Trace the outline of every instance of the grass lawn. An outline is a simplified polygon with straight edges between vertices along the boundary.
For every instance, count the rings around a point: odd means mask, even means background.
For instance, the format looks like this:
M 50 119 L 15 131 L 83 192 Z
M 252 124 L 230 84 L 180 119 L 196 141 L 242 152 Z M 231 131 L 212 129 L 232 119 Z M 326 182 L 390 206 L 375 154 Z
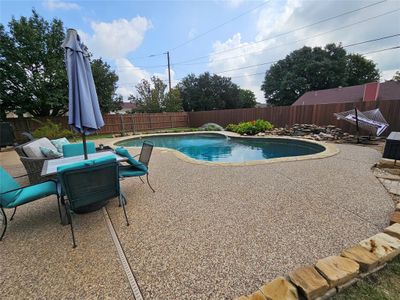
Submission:
M 394 260 L 387 264 L 384 269 L 365 278 L 366 279 L 361 280 L 354 285 L 345 290 L 331 299 L 338 300 L 358 300 L 362 299 L 369 300 L 400 300 L 400 256 L 397 256 Z

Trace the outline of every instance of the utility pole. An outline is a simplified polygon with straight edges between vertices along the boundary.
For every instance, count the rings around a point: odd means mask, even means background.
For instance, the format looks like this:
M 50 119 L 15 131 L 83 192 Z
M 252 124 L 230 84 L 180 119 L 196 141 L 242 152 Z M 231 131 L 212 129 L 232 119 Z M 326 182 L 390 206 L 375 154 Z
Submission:
M 168 68 L 168 72 L 169 88 L 169 92 L 171 92 L 171 81 L 170 66 L 170 60 L 169 51 L 167 51 L 166 54 L 167 54 Z

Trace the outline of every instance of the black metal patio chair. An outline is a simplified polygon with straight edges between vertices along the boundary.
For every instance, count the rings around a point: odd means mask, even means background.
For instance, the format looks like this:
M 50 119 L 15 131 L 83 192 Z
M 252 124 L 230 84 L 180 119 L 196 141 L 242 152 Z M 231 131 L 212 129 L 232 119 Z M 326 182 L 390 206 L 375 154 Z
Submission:
M 125 148 L 121 147 L 115 149 L 116 153 L 127 158 L 128 158 L 127 165 L 120 166 L 119 174 L 121 178 L 132 177 L 139 177 L 144 184 L 144 182 L 141 176 L 147 175 L 146 176 L 147 183 L 152 191 L 155 192 L 149 181 L 149 163 L 154 145 L 149 142 L 143 142 L 143 144 L 140 152 L 138 161 L 133 157 L 129 153 Z
M 129 226 L 129 222 L 127 216 L 125 207 L 126 199 L 121 191 L 120 186 L 118 168 L 119 167 L 114 156 L 107 156 L 97 159 L 84 161 L 59 167 L 57 171 L 58 178 L 62 188 L 62 201 L 64 205 L 68 222 L 70 225 L 73 242 L 73 247 L 76 247 L 73 225 L 71 215 L 74 213 L 83 213 L 95 210 L 105 205 L 108 200 L 118 196 L 119 203 L 123 208 L 127 226 Z M 63 199 L 65 194 L 68 199 Z

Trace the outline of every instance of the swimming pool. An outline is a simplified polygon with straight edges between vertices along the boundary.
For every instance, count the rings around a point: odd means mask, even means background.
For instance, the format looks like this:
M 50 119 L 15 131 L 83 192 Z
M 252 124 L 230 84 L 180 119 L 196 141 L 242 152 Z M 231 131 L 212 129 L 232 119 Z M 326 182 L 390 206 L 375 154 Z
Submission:
M 153 143 L 155 147 L 162 147 L 177 150 L 194 159 L 212 162 L 238 163 L 276 158 L 309 155 L 319 153 L 325 150 L 324 146 L 314 143 L 300 140 L 277 138 L 250 138 L 230 137 L 220 134 L 211 134 L 190 134 L 149 136 L 140 138 L 136 138 L 123 141 L 117 143 L 118 146 L 133 147 L 140 147 L 144 141 L 149 141 Z

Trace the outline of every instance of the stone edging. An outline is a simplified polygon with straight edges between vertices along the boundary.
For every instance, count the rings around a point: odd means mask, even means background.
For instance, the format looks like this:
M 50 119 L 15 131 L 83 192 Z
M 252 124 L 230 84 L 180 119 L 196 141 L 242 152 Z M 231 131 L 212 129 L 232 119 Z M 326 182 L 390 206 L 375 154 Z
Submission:
M 327 299 L 356 282 L 361 278 L 379 270 L 384 267 L 386 263 L 400 254 L 400 221 L 393 218 L 396 215 L 400 215 L 400 205 L 396 205 L 396 210 L 392 216 L 389 227 L 385 228 L 383 233 L 379 233 L 362 241 L 355 245 L 342 251 L 341 256 L 331 256 L 318 260 L 314 265 L 302 266 L 289 273 L 287 278 L 279 277 L 265 284 L 252 294 L 236 298 L 236 300 L 298 300 L 300 295 L 308 299 Z
M 213 166 L 248 166 L 281 162 L 298 161 L 324 158 L 339 154 L 339 149 L 334 144 L 300 138 L 277 136 L 241 136 L 237 134 L 229 132 L 211 131 L 197 131 L 195 132 L 171 133 L 162 133 L 138 135 L 133 138 L 129 138 L 123 137 L 113 141 L 111 146 L 115 146 L 119 142 L 131 139 L 138 139 L 152 136 L 169 135 L 183 135 L 205 133 L 219 134 L 230 137 L 236 137 L 252 139 L 252 138 L 261 139 L 279 139 L 303 141 L 316 144 L 322 146 L 326 149 L 319 153 L 308 155 L 285 157 L 251 161 L 240 163 L 224 163 L 220 162 L 218 163 L 199 160 L 191 158 L 177 150 L 167 148 L 159 147 L 158 148 L 172 153 L 180 159 L 193 164 Z

